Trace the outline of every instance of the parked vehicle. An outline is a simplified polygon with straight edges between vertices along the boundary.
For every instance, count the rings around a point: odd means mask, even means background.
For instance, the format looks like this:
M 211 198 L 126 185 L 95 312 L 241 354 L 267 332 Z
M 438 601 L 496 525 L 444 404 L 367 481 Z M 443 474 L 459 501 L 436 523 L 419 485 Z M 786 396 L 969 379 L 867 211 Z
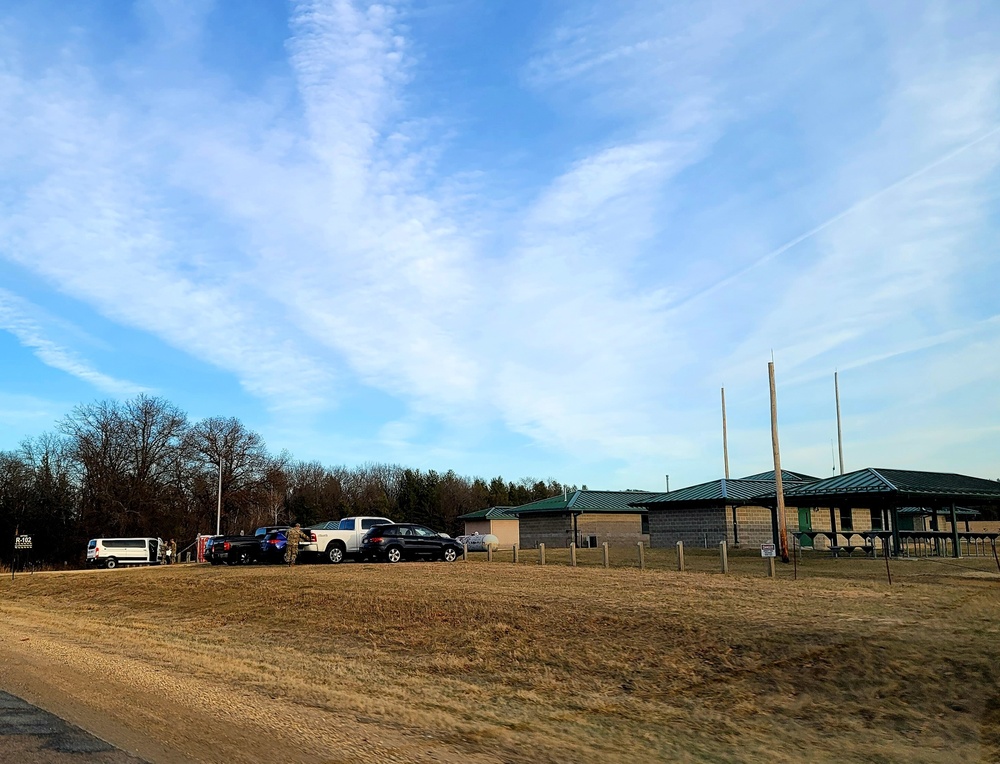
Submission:
M 345 558 L 358 556 L 361 548 L 361 542 L 367 532 L 376 526 L 393 525 L 392 521 L 384 517 L 357 516 L 344 518 L 339 521 L 331 521 L 311 526 L 305 530 L 311 535 L 311 541 L 300 545 L 300 551 L 308 555 L 319 555 L 323 560 L 335 564 L 342 562 Z
M 383 560 L 393 563 L 406 559 L 427 559 L 454 562 L 462 552 L 462 547 L 454 539 L 443 537 L 438 533 L 424 526 L 412 524 L 392 524 L 373 527 L 362 540 L 360 555 L 362 560 Z
M 249 564 L 260 559 L 261 545 L 258 536 L 235 535 L 237 536 L 222 536 L 211 539 L 205 550 L 205 559 L 213 565 L 224 564 Z
M 272 564 L 280 563 L 284 562 L 284 556 L 287 543 L 286 530 L 272 531 L 266 534 L 259 542 L 260 554 L 260 560 L 265 563 Z
M 135 538 L 103 538 L 91 539 L 88 543 L 86 559 L 86 565 L 111 569 L 123 565 L 159 565 L 164 544 L 161 538 L 141 537 Z

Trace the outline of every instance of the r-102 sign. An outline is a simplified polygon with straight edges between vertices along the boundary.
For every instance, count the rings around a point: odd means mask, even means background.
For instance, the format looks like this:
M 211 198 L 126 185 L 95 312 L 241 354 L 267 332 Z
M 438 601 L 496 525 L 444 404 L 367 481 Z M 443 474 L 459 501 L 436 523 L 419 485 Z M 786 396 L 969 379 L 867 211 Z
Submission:
M 761 544 L 761 556 L 765 558 L 770 557 L 776 557 L 776 545 L 773 543 L 768 543 L 764 544 Z
M 27 535 L 20 535 L 15 538 L 14 549 L 32 549 L 32 537 Z

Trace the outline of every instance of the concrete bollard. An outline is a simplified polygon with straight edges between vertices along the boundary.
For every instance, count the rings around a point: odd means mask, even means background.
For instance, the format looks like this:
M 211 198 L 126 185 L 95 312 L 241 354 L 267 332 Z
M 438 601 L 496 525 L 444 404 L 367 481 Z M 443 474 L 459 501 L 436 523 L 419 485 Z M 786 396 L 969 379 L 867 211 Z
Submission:
M 677 557 L 677 567 L 678 571 L 682 572 L 685 570 L 684 551 L 684 546 L 683 541 L 676 541 Z
M 492 545 L 487 544 L 487 561 L 492 563 L 493 559 L 493 549 Z
M 191 563 L 192 554 L 191 552 L 187 552 L 185 556 L 185 562 Z
M 468 546 L 465 542 L 462 545 L 463 550 L 462 555 L 463 562 L 467 562 L 468 560 Z
M 603 563 L 605 568 L 610 568 L 609 551 L 609 547 L 608 542 L 603 542 Z
M 570 563 L 571 567 L 577 567 L 576 546 L 575 542 L 571 542 L 570 547 Z
M 539 543 L 539 564 L 543 566 L 545 565 L 545 543 Z
M 724 540 L 719 543 L 720 553 L 721 572 L 726 575 L 729 571 L 728 554 L 727 541 Z
M 515 543 L 512 547 L 513 559 L 513 563 L 516 564 L 518 563 L 518 545 Z
M 640 571 L 645 569 L 645 565 L 644 546 L 642 541 L 637 542 L 638 550 L 638 555 Z
M 774 557 L 765 557 L 767 573 L 768 577 L 774 578 L 776 576 L 775 559 Z

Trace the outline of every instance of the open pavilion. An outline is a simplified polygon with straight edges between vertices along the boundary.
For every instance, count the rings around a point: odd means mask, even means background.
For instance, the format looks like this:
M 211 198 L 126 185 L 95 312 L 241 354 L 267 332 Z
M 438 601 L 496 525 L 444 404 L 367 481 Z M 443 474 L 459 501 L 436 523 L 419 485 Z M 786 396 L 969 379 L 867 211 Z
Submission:
M 799 531 L 800 538 L 822 536 L 830 538 L 833 550 L 861 548 L 873 553 L 876 539 L 891 543 L 892 553 L 898 556 L 903 552 L 905 542 L 919 538 L 932 543 L 939 549 L 950 547 L 951 556 L 961 556 L 961 541 L 971 544 L 988 541 L 993 545 L 1000 534 L 961 532 L 958 523 L 960 508 L 1000 507 L 1000 482 L 961 474 L 879 468 L 867 468 L 809 483 L 800 483 L 784 491 L 785 504 L 790 507 L 815 506 L 830 507 L 831 531 Z M 866 508 L 871 511 L 873 529 L 858 533 L 837 527 L 837 517 L 840 509 Z M 931 529 L 922 531 L 901 530 L 901 510 L 914 507 L 922 508 L 930 518 Z M 757 497 L 758 502 L 774 507 L 777 503 L 773 491 L 770 495 Z M 939 518 L 943 515 L 950 520 L 950 528 L 947 532 L 940 529 Z M 857 534 L 866 541 L 856 548 L 851 542 Z M 847 544 L 840 544 L 841 538 L 846 538 Z

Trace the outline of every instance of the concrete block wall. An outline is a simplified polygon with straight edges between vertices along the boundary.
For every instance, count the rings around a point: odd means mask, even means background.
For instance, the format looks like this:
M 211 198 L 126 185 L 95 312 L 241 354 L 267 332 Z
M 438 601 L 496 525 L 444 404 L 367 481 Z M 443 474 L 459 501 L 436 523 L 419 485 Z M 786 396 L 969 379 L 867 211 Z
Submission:
M 519 518 L 519 547 L 524 548 L 537 548 L 540 543 L 544 543 L 548 548 L 561 547 L 568 547 L 572 539 L 572 521 L 568 515 L 551 515 L 547 516 L 525 517 Z
M 674 547 L 677 541 L 683 541 L 686 547 L 702 548 L 706 546 L 710 548 L 715 547 L 731 533 L 731 527 L 727 532 L 727 524 L 725 508 L 721 507 L 711 508 L 659 509 L 649 508 L 650 547 Z
M 519 520 L 490 520 L 490 532 L 497 536 L 499 545 L 504 548 L 508 548 L 514 544 L 520 545 L 519 530 Z
M 597 536 L 597 547 L 606 542 L 613 546 L 620 546 L 624 545 L 633 546 L 640 540 L 649 544 L 649 534 L 642 534 L 642 514 L 596 514 L 581 514 L 577 520 L 577 526 L 580 546 L 586 544 L 591 536 Z
M 736 507 L 737 521 L 739 528 L 739 539 L 741 548 L 759 548 L 760 544 L 773 542 L 772 512 L 769 508 L 757 506 Z M 728 511 L 727 538 L 731 544 L 735 544 L 734 531 L 732 523 L 732 507 Z M 791 513 L 788 512 L 789 530 L 794 530 L 791 526 Z

